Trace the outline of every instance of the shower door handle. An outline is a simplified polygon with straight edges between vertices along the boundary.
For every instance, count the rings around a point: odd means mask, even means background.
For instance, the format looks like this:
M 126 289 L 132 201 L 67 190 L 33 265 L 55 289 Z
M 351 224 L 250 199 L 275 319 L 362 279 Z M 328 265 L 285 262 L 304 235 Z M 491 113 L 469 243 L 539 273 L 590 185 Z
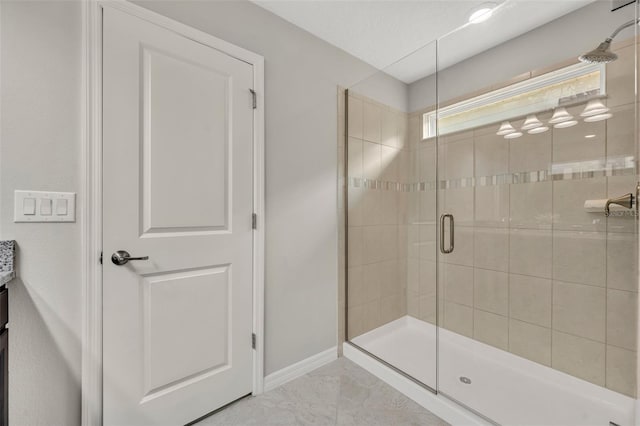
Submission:
M 453 252 L 454 248 L 454 238 L 455 240 L 454 231 L 454 218 L 452 214 L 443 214 L 440 218 L 440 251 L 444 254 L 449 254 Z M 445 219 L 449 219 L 450 224 L 449 243 L 449 247 L 447 250 L 445 247 Z

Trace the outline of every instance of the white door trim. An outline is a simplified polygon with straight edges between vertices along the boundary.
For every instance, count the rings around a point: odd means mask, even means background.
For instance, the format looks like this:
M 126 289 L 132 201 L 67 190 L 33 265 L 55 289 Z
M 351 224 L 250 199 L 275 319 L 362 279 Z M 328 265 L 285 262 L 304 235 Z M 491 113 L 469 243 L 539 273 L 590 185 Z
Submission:
M 82 195 L 78 204 L 82 230 L 82 256 L 83 304 L 82 319 L 82 424 L 88 426 L 98 426 L 102 424 L 102 271 L 99 261 L 102 248 L 102 32 L 102 10 L 106 7 L 115 8 L 160 26 L 252 65 L 254 70 L 254 89 L 257 94 L 257 107 L 254 111 L 254 170 L 253 192 L 254 200 L 254 211 L 257 215 L 257 228 L 253 234 L 253 331 L 256 335 L 256 349 L 254 353 L 253 394 L 263 393 L 264 383 L 264 241 L 265 237 L 264 124 L 264 58 L 254 53 L 146 9 L 123 0 L 89 0 L 82 3 L 83 89 L 83 118 L 81 164 Z

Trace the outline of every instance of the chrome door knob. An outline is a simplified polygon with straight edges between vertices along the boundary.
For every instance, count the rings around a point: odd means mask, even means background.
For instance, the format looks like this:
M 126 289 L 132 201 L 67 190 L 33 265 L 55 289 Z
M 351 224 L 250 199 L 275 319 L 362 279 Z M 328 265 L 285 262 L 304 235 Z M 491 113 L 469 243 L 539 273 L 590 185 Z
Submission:
M 127 251 L 123 250 L 119 250 L 112 254 L 111 259 L 114 264 L 120 266 L 127 264 L 130 260 L 148 260 L 149 256 L 136 257 L 132 257 Z

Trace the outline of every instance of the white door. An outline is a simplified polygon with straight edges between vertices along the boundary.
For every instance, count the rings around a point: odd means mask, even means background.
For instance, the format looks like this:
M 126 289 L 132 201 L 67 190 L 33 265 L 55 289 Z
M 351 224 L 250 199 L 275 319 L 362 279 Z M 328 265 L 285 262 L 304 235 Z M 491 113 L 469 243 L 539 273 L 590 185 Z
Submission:
M 123 12 L 108 7 L 104 9 L 103 34 L 103 249 L 103 281 L 104 425 L 185 424 L 251 392 L 253 375 L 252 324 L 252 296 L 253 112 L 250 90 L 253 86 L 253 67 L 224 53 Z M 124 249 L 133 257 L 148 256 L 148 260 L 132 260 L 118 267 L 112 260 L 112 254 Z

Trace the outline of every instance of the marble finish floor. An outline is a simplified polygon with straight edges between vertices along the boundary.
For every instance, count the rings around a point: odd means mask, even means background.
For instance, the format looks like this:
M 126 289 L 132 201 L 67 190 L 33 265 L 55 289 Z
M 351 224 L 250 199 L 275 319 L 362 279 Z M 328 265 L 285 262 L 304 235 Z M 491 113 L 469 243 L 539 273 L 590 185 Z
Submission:
M 308 374 L 277 388 L 256 397 L 248 397 L 233 404 L 225 409 L 198 422 L 196 426 L 238 426 L 245 425 L 268 426 L 318 425 L 363 426 L 445 426 L 447 423 L 347 359 L 340 358 L 335 361 Z

